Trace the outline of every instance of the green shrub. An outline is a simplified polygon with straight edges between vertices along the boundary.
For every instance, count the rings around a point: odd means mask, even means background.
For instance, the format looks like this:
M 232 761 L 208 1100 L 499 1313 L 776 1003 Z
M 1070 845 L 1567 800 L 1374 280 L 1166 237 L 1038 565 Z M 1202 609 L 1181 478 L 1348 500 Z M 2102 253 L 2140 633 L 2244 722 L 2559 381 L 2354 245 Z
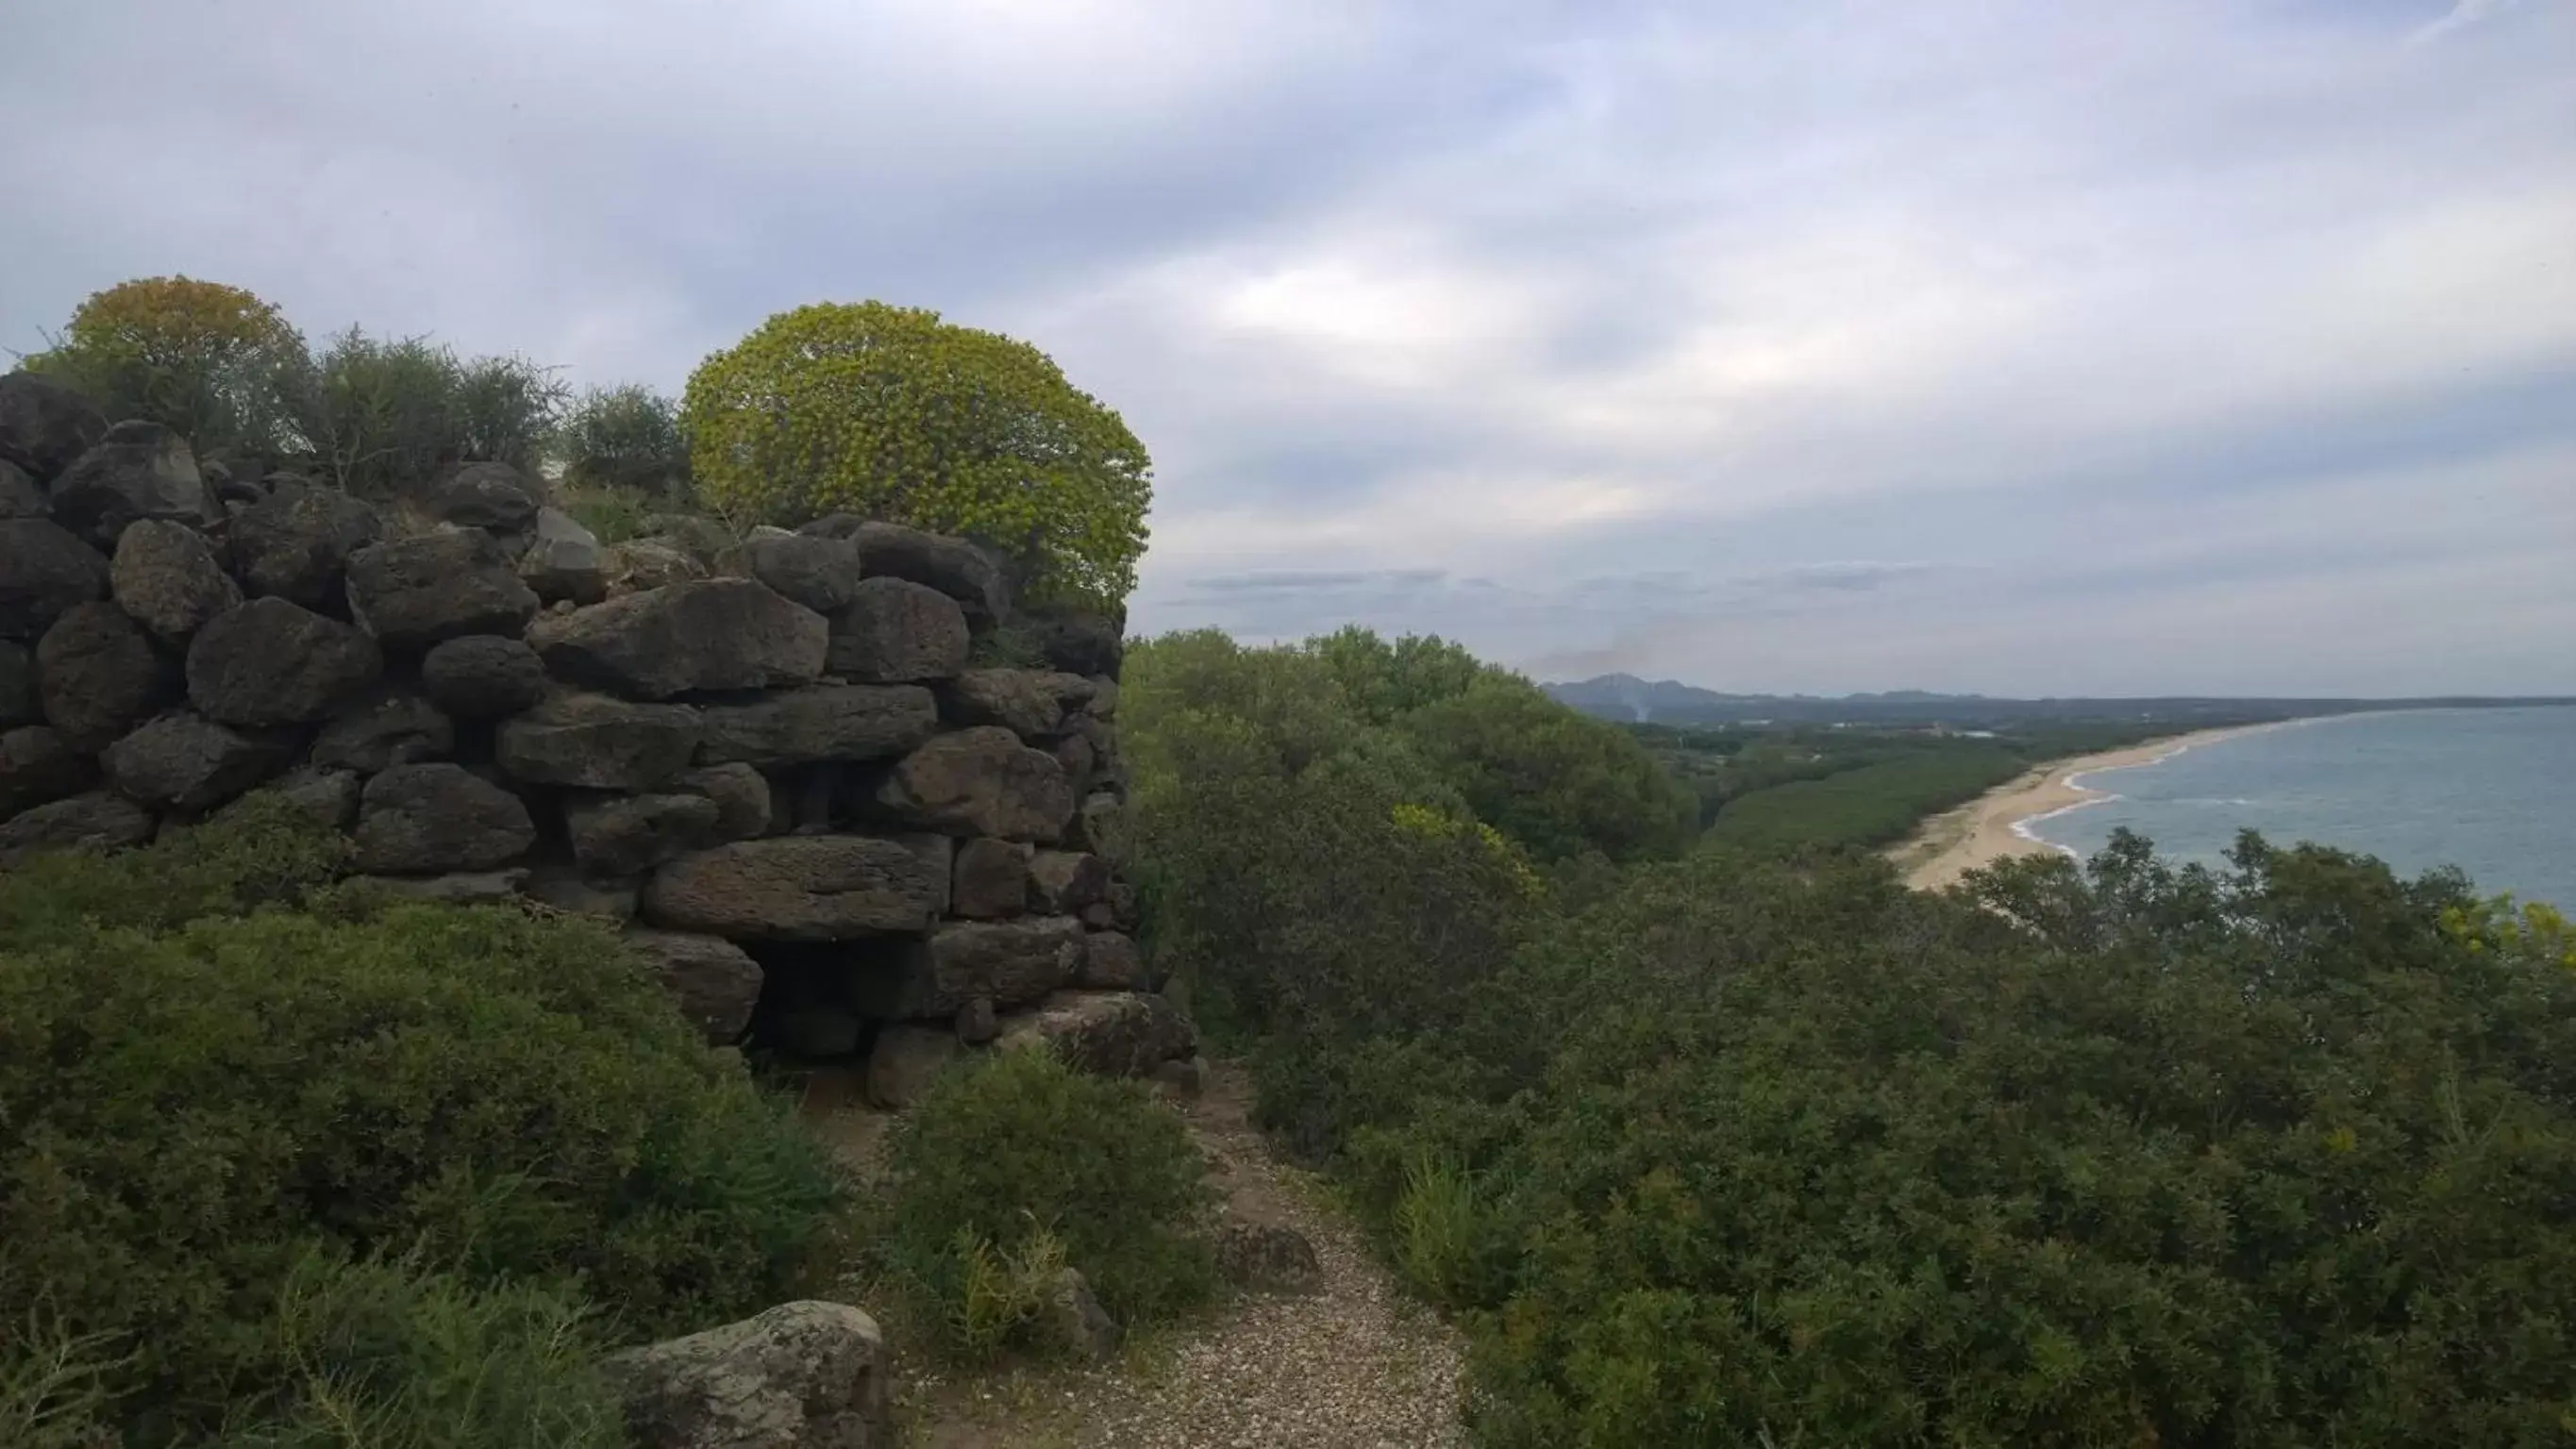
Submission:
M 741 1074 L 704 1049 L 655 983 L 604 927 L 498 909 L 372 909 L 325 893 L 308 913 L 245 909 L 328 870 L 329 847 L 296 843 L 281 813 L 255 806 L 152 849 L 108 857 L 64 857 L 0 879 L 0 1304 L 45 1304 L 71 1335 L 112 1334 L 134 1357 L 112 1377 L 127 1431 L 144 1444 L 198 1427 L 286 1382 L 267 1320 L 279 1286 L 311 1244 L 359 1255 L 419 1246 L 475 1285 L 578 1279 L 625 1335 L 691 1329 L 775 1302 L 832 1226 L 838 1188 L 823 1152 Z
M 535 476 L 568 391 L 548 370 L 516 357 L 460 359 L 450 349 L 422 338 L 378 339 L 353 326 L 296 369 L 285 391 L 294 432 L 324 479 L 366 498 L 391 498 L 419 490 L 456 462 L 503 462 Z
M 589 388 L 570 404 L 559 423 L 554 449 L 564 466 L 563 481 L 581 490 L 632 494 L 663 503 L 686 496 L 689 486 L 688 449 L 674 402 L 640 385 L 631 384 L 611 389 Z
M 1036 598 L 1113 608 L 1133 589 L 1150 497 L 1150 458 L 1116 414 L 1070 384 L 1055 364 L 1035 348 L 1001 335 L 942 323 L 936 312 L 873 303 L 811 305 L 775 315 L 741 342 L 706 359 L 689 380 L 682 412 L 697 488 L 710 505 L 729 517 L 790 525 L 841 509 L 978 539 L 1002 549 L 1028 572 L 1027 592 Z
M 1478 817 L 1502 830 L 1543 860 L 1564 860 L 1592 851 L 1622 862 L 1672 856 L 1687 842 L 1698 811 L 1694 796 L 1677 784 L 1636 740 L 1613 724 L 1592 718 L 1554 700 L 1525 679 L 1495 671 L 1459 694 L 1427 704 L 1403 716 L 1400 727 L 1463 795 Z
M 1037 1289 L 1066 1261 L 1081 1271 L 1109 1312 L 1129 1324 L 1152 1321 L 1199 1302 L 1214 1290 L 1213 1260 L 1202 1219 L 1211 1201 L 1203 1161 L 1179 1117 L 1137 1083 L 1088 1077 L 1044 1051 L 1007 1051 L 941 1076 L 895 1130 L 881 1255 L 891 1275 L 935 1304 L 951 1353 L 989 1353 L 1034 1315 Z
M 304 357 L 304 342 L 274 306 L 243 289 L 179 276 L 131 280 L 87 297 L 48 351 L 29 357 L 27 365 L 85 393 L 112 420 L 140 418 L 162 423 L 187 436 L 201 455 L 224 456 L 275 450 L 291 441 L 281 389 Z

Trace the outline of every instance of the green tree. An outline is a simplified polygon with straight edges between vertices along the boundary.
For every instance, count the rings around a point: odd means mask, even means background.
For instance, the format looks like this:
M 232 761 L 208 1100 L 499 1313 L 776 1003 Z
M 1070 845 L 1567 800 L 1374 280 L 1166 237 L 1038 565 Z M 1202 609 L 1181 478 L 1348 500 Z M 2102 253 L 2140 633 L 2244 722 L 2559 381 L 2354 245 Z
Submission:
M 686 494 L 689 478 L 688 451 L 675 402 L 639 384 L 630 384 L 613 388 L 589 388 L 570 404 L 559 425 L 554 451 L 564 464 L 564 480 L 578 488 L 627 491 L 669 500 Z
M 111 419 L 142 418 L 164 424 L 187 436 L 202 455 L 221 456 L 274 449 L 289 443 L 281 384 L 304 357 L 303 340 L 274 306 L 245 289 L 178 276 L 135 279 L 93 294 L 79 306 L 51 348 L 26 360 L 30 369 L 50 374 L 90 396 Z
M 812 305 L 775 315 L 736 345 L 709 356 L 689 379 L 682 410 L 697 488 L 718 510 L 790 525 L 839 509 L 973 537 L 1003 549 L 1027 571 L 1030 594 L 1113 609 L 1131 591 L 1146 535 L 1151 460 L 1117 414 L 1071 384 L 1038 349 L 1002 335 L 943 323 L 936 312 L 869 303 Z
M 1567 859 L 1594 850 L 1618 862 L 1672 856 L 1686 842 L 1697 817 L 1697 803 L 1633 737 L 1615 725 L 1573 711 L 1518 676 L 1491 670 L 1470 688 L 1407 713 L 1398 726 L 1453 783 L 1477 814 L 1545 860 Z

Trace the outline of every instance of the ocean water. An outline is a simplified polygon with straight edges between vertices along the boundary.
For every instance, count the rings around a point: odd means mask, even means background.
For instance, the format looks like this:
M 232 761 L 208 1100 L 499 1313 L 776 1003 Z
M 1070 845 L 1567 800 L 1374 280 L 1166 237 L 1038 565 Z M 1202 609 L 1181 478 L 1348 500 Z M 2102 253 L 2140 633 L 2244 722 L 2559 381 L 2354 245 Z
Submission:
M 2380 857 L 2409 876 L 2440 865 L 2458 866 L 2487 894 L 2506 892 L 2576 911 L 2576 707 L 2405 711 L 2300 721 L 2205 743 L 2153 764 L 2079 774 L 2077 783 L 2116 797 L 2025 821 L 2026 833 L 2084 856 L 2100 850 L 2118 827 L 2149 837 L 2169 857 L 2217 864 L 2239 830 L 2252 827 L 2276 844 L 2310 841 Z

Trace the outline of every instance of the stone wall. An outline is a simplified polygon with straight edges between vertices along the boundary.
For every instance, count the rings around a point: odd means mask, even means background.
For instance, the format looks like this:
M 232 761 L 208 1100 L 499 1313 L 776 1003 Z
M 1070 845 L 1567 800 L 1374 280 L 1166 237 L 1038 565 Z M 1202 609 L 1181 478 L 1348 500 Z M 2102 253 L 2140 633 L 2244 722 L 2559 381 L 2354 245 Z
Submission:
M 1143 1075 L 1195 1048 L 1187 1021 L 1155 992 L 1133 939 L 1134 895 L 1119 878 L 1126 779 L 1116 738 L 1118 632 L 1097 618 L 1014 616 L 1004 569 L 972 544 L 846 515 L 736 539 L 703 519 L 673 519 L 664 536 L 605 548 L 508 467 L 469 465 L 399 506 L 379 507 L 291 474 L 250 479 L 197 463 L 184 440 L 148 422 L 109 425 L 74 394 L 16 373 L 0 391 L 0 870 L 46 848 L 128 846 L 271 785 L 350 835 L 356 868 L 398 892 L 458 902 L 523 898 L 618 920 L 712 1042 L 755 1041 L 805 1059 L 867 1059 L 872 1093 L 898 1105 L 949 1055 L 984 1044 L 1049 1043 L 1097 1071 Z M 1036 668 L 969 667 L 1005 638 Z

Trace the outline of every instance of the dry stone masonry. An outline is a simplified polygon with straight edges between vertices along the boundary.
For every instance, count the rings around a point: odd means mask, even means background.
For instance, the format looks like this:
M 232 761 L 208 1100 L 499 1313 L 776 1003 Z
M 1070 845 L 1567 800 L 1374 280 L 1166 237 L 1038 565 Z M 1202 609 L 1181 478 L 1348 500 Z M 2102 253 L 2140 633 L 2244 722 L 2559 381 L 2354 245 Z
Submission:
M 145 422 L 110 424 L 76 395 L 27 373 L 0 378 L 0 870 L 43 850 L 132 846 L 268 785 L 348 834 L 356 867 L 409 898 L 462 902 L 522 899 L 614 920 L 710 1041 L 864 1060 L 879 1101 L 902 1106 L 937 1065 L 964 1051 L 1045 1046 L 1099 1072 L 1144 1076 L 1195 1051 L 1191 1026 L 1163 997 L 1133 938 L 1134 894 L 1120 879 L 1126 778 L 1116 736 L 1120 639 L 1106 620 L 1014 612 L 1006 568 L 975 544 L 847 514 L 738 539 L 704 519 L 670 519 L 657 536 L 606 548 L 507 466 L 460 467 L 418 497 L 376 505 L 304 478 L 201 466 L 182 437 Z M 1043 667 L 974 667 L 980 641 L 1005 627 Z

